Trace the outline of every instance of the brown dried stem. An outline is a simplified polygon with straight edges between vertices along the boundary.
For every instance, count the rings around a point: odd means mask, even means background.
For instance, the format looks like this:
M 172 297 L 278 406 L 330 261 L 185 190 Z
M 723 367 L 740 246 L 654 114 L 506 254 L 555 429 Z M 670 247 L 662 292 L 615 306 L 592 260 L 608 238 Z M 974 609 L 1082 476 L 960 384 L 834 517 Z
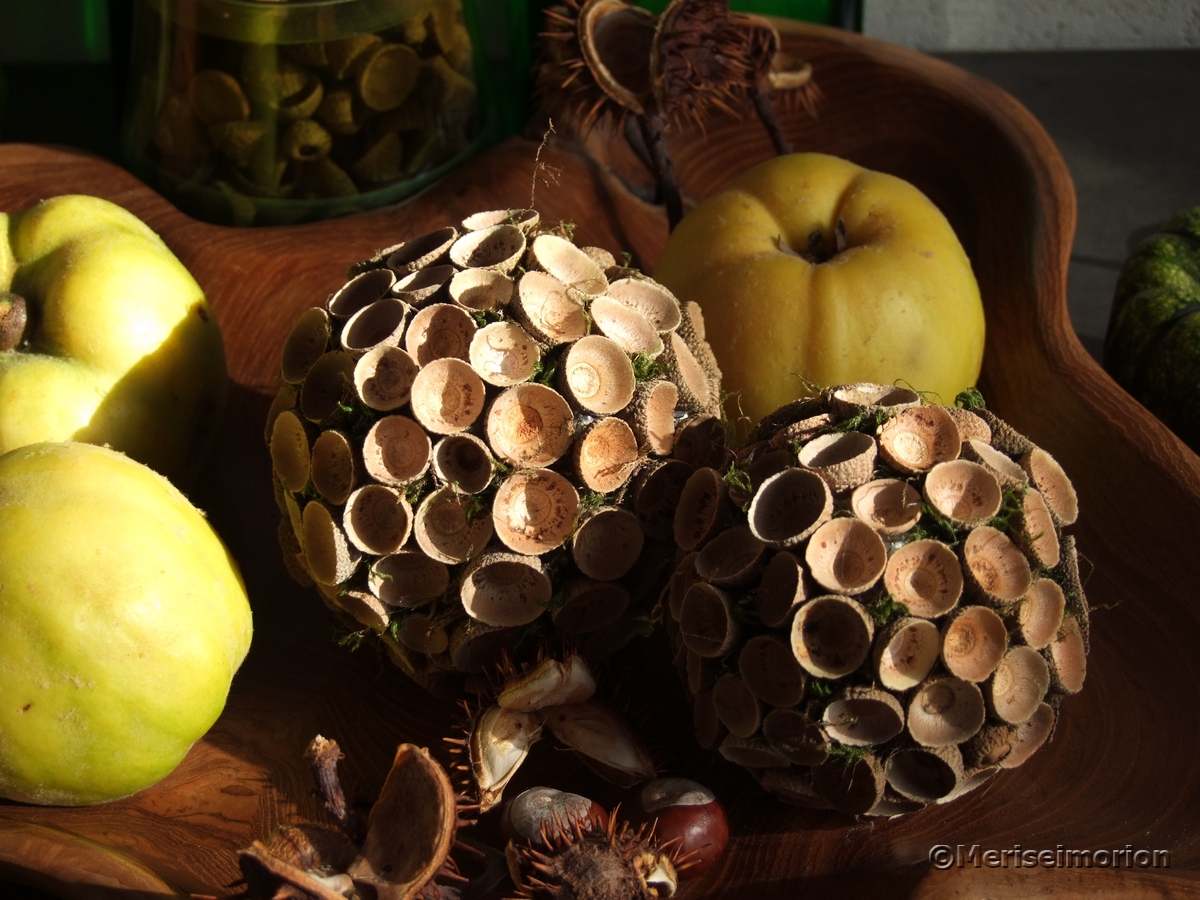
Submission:
M 339 827 L 356 843 L 361 844 L 365 836 L 365 824 L 360 814 L 347 803 L 337 770 L 338 761 L 344 757 L 336 741 L 317 735 L 310 743 L 304 755 L 311 765 L 313 776 L 326 808 L 334 818 Z

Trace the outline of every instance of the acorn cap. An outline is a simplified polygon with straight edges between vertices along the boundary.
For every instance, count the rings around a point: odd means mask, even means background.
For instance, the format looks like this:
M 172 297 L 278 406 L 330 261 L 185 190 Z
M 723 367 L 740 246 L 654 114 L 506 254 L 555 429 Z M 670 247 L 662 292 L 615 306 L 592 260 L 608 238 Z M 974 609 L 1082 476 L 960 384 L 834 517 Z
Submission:
M 624 420 L 611 416 L 598 419 L 581 429 L 573 447 L 573 460 L 575 472 L 586 487 L 598 493 L 605 494 L 615 491 L 627 482 L 635 469 L 639 459 L 638 444 L 631 428 Z
M 877 431 L 880 456 L 886 464 L 901 472 L 915 474 L 927 472 L 936 464 L 956 459 L 961 451 L 961 440 L 957 426 L 948 412 L 942 406 L 915 406 L 904 409 L 881 425 Z
M 680 407 L 689 412 L 700 414 L 712 414 L 719 411 L 719 397 L 713 390 L 712 378 L 691 349 L 677 333 L 671 331 L 665 338 L 664 349 L 657 359 L 680 390 Z
M 526 242 L 524 231 L 507 223 L 468 232 L 459 237 L 449 250 L 449 259 L 460 268 L 490 268 L 510 275 L 525 254 Z
M 404 340 L 405 349 L 422 367 L 438 359 L 451 358 L 467 360 L 477 329 L 476 322 L 467 311 L 453 304 L 437 303 L 426 306 L 418 311 L 409 324 Z
M 964 777 L 963 756 L 956 745 L 932 748 L 912 747 L 900 749 L 890 755 L 885 765 L 885 769 L 889 785 L 903 797 L 924 803 L 935 801 L 945 797 L 955 790 Z
M 1020 604 L 1017 615 L 1021 636 L 1029 646 L 1039 650 L 1044 648 L 1055 639 L 1062 624 L 1066 607 L 1065 595 L 1062 588 L 1052 578 L 1039 578 L 1034 581 Z
M 870 481 L 855 488 L 851 496 L 850 506 L 856 516 L 884 535 L 900 534 L 910 530 L 918 521 L 922 512 L 921 495 L 912 485 L 898 479 L 886 478 Z
M 674 294 L 661 284 L 646 276 L 619 278 L 608 285 L 608 296 L 622 305 L 638 311 L 658 333 L 674 332 L 681 325 L 682 319 L 680 304 Z
M 1007 651 L 1008 637 L 1004 622 L 995 611 L 985 606 L 970 606 L 960 610 L 942 626 L 942 660 L 948 670 L 957 677 L 970 682 L 982 682 L 994 672 Z
M 783 548 L 796 546 L 811 536 L 818 528 L 831 519 L 833 511 L 833 499 L 826 481 L 817 474 L 804 469 L 788 468 L 767 478 L 755 494 L 748 511 L 749 529 L 755 537 L 772 547 Z
M 725 465 L 728 452 L 726 438 L 722 421 L 715 416 L 707 414 L 688 416 L 676 429 L 673 457 L 688 464 L 692 468 L 710 467 L 719 470 Z
M 578 493 L 568 480 L 556 472 L 543 469 L 528 469 L 516 472 L 501 482 L 492 504 L 492 517 L 497 537 L 508 547 L 518 553 L 538 555 L 561 545 L 571 533 L 579 508 Z
M 541 358 L 540 350 L 530 335 L 514 321 L 492 322 L 474 333 L 469 346 L 468 358 L 475 371 L 489 384 L 501 387 L 508 387 L 527 381 L 533 374 Z
M 357 275 L 351 278 L 336 292 L 329 299 L 327 305 L 328 311 L 333 317 L 343 320 L 348 319 L 361 310 L 386 296 L 396 281 L 396 274 L 388 269 L 374 269 Z
M 687 591 L 682 604 L 679 621 L 684 644 L 696 655 L 703 658 L 718 658 L 731 651 L 736 645 L 740 629 L 733 612 L 732 600 L 725 591 L 703 582 L 696 582 Z
M 1040 493 L 1036 489 L 1030 488 L 1024 492 L 1022 500 L 1022 510 L 1015 523 L 1018 541 L 1032 561 L 1044 569 L 1053 569 L 1060 563 L 1061 549 L 1057 531 L 1053 517 Z
M 968 527 L 985 523 L 999 512 L 1002 501 L 1002 492 L 998 481 L 989 471 L 979 464 L 963 459 L 959 459 L 935 465 L 926 476 L 923 488 L 923 495 L 933 508 L 954 523 Z
M 914 691 L 907 708 L 907 729 L 917 743 L 927 747 L 940 747 L 960 743 L 970 738 L 982 727 L 986 714 L 982 693 L 976 684 L 948 675 L 941 675 L 928 679 Z
M 674 566 L 665 589 L 665 596 L 671 621 L 678 623 L 681 616 L 683 603 L 689 588 L 702 580 L 695 570 L 695 563 L 700 554 L 694 551 L 682 556 Z M 681 634 L 676 629 L 671 636 L 680 646 L 684 646 Z
M 332 351 L 324 354 L 310 369 L 301 388 L 299 400 L 299 407 L 304 417 L 312 422 L 320 423 L 330 419 L 340 412 L 342 406 L 353 399 L 353 373 L 356 359 L 353 354 L 341 351 Z
M 550 580 L 537 557 L 501 552 L 489 552 L 479 556 L 469 563 L 462 577 L 460 593 L 464 608 L 471 617 L 489 625 L 505 627 L 523 626 L 532 622 L 544 612 L 551 599 L 552 591 Z
M 413 383 L 420 368 L 416 361 L 405 351 L 396 346 L 385 345 L 375 346 L 362 355 L 354 365 L 353 380 L 358 397 L 367 408 L 388 413 L 409 403 Z
M 301 491 L 309 481 L 311 470 L 311 453 L 308 430 L 303 420 L 292 410 L 284 410 L 277 415 L 271 433 L 269 446 L 273 469 L 283 486 L 289 491 L 295 493 Z
M 559 363 L 558 376 L 563 392 L 572 403 L 586 411 L 598 415 L 612 415 L 624 409 L 632 399 L 637 384 L 631 360 L 617 343 L 601 335 L 588 335 L 573 343 Z
M 963 442 L 962 457 L 980 464 L 994 476 L 1002 488 L 1027 483 L 1028 477 L 1024 470 L 1008 456 L 993 447 L 985 441 L 973 439 Z
M 847 762 L 832 760 L 812 768 L 813 784 L 819 795 L 841 812 L 851 815 L 861 815 L 873 808 L 882 799 L 885 785 L 885 775 L 883 767 L 874 754 L 867 754 L 857 759 Z
M 329 314 L 325 309 L 314 307 L 301 314 L 291 328 L 285 340 L 281 354 L 281 376 L 288 384 L 297 384 L 302 382 L 310 369 L 326 351 L 331 333 Z
M 600 581 L 587 578 L 579 578 L 571 581 L 566 588 L 566 600 L 552 611 L 552 619 L 557 629 L 567 634 L 585 634 L 605 628 L 620 619 L 630 604 L 630 593 L 621 583 L 613 581 Z
M 532 268 L 547 273 L 563 284 L 586 296 L 598 296 L 604 294 L 609 285 L 602 269 L 579 248 L 570 241 L 556 235 L 545 233 L 535 238 L 529 246 L 529 258 Z
M 344 582 L 353 574 L 361 558 L 361 554 L 348 540 L 329 507 L 321 501 L 313 500 L 305 505 L 303 511 L 303 547 L 308 569 L 315 581 L 325 585 L 338 585 Z
M 960 746 L 964 765 L 968 769 L 976 769 L 982 767 L 995 767 L 1011 753 L 1017 733 L 1017 727 L 1003 723 L 990 722 L 982 727 L 978 733 Z
M 768 742 L 763 738 L 756 735 L 740 737 L 730 732 L 720 743 L 718 751 L 723 758 L 738 765 L 752 769 L 772 769 L 787 766 L 788 760 Z
M 366 471 L 372 478 L 382 483 L 401 486 L 409 484 L 421 477 L 429 467 L 431 456 L 431 446 L 428 433 L 415 421 L 404 415 L 389 415 L 381 418 L 374 423 L 363 440 L 362 451 Z
M 946 407 L 947 411 L 955 421 L 964 447 L 964 455 L 966 444 L 971 441 L 976 441 L 987 444 L 991 444 L 992 433 L 989 425 L 985 420 L 970 410 L 958 407 Z
M 477 494 L 483 491 L 490 485 L 494 470 L 494 461 L 486 444 L 476 436 L 468 433 L 444 436 L 432 448 L 432 463 L 434 474 L 441 483 L 454 486 L 457 490 L 469 494 Z
M 985 691 L 989 712 L 996 718 L 1009 724 L 1018 725 L 1026 721 L 1034 712 L 1045 696 L 1050 684 L 1049 668 L 1041 655 L 1033 648 L 1026 646 L 1017 646 L 1009 649 L 985 687 Z
M 911 542 L 897 549 L 888 560 L 884 574 L 884 587 L 896 601 L 905 604 L 911 615 L 926 618 L 936 618 L 948 612 L 957 605 L 963 590 L 963 574 L 958 558 L 948 545 L 934 540 L 925 539 Z
M 633 511 L 647 537 L 656 540 L 672 538 L 676 510 L 686 485 L 692 474 L 692 467 L 679 459 L 671 459 L 660 462 L 653 462 L 642 468 L 635 478 L 633 493 Z
M 340 342 L 343 349 L 354 352 L 363 352 L 381 344 L 398 346 L 405 328 L 405 321 L 410 308 L 404 303 L 393 297 L 383 297 L 355 313 L 345 324 L 341 331 Z
M 571 543 L 572 556 L 578 569 L 588 577 L 603 581 L 622 577 L 631 569 L 642 552 L 644 536 L 634 513 L 620 507 L 606 506 L 585 516 L 574 532 Z
M 1057 714 L 1053 708 L 1043 701 L 1025 722 L 1018 726 L 1010 753 L 998 762 L 1001 769 L 1012 769 L 1021 765 L 1048 740 L 1053 733 L 1057 718 Z
M 751 581 L 759 573 L 767 546 L 753 535 L 746 524 L 737 524 L 718 534 L 703 547 L 694 565 L 699 576 L 710 583 L 725 587 L 739 587 Z
M 844 517 L 828 520 L 813 532 L 805 550 L 805 561 L 814 580 L 828 590 L 844 594 L 855 595 L 865 592 L 881 578 L 887 564 L 887 550 L 879 534 L 866 523 L 856 518 Z
M 796 658 L 806 671 L 820 678 L 839 678 L 856 670 L 868 657 L 874 632 L 874 623 L 862 605 L 850 598 L 837 595 L 827 595 L 814 598 L 803 604 L 795 614 L 791 627 L 791 647 Z
M 1037 447 L 1033 447 L 1020 458 L 1020 465 L 1027 472 L 1034 487 L 1040 492 L 1056 523 L 1062 526 L 1072 525 L 1078 518 L 1078 498 L 1072 483 L 1060 465 L 1049 453 Z
M 670 455 L 675 443 L 675 427 L 674 414 L 679 398 L 678 388 L 673 382 L 665 380 L 653 380 L 639 383 L 630 402 L 620 414 L 630 425 L 639 445 L 648 448 L 649 452 L 662 456 Z
M 416 308 L 421 307 L 449 295 L 448 287 L 458 270 L 453 265 L 445 264 L 416 270 L 400 278 L 393 286 L 391 292 L 393 296 Z
M 899 386 L 868 382 L 858 382 L 828 387 L 822 394 L 822 398 L 837 419 L 846 419 L 865 414 L 873 414 L 876 410 L 881 409 L 896 413 L 908 408 L 920 406 L 921 400 L 920 395 L 912 389 Z
M 477 420 L 483 409 L 486 394 L 484 384 L 468 363 L 453 358 L 437 359 L 421 368 L 414 381 L 411 393 L 410 403 L 414 416 L 428 431 L 438 434 L 450 434 L 465 431 Z
M 450 248 L 458 236 L 458 231 L 452 226 L 446 226 L 391 247 L 375 256 L 400 278 L 419 270 L 429 268 L 445 260 Z
M 350 436 L 338 430 L 328 430 L 321 433 L 313 444 L 311 474 L 313 485 L 326 501 L 335 506 L 345 504 L 355 484 L 355 455 Z
M 574 419 L 568 403 L 557 391 L 538 383 L 527 382 L 505 389 L 492 403 L 487 413 L 485 426 L 488 443 L 499 458 L 514 466 L 544 467 L 552 464 L 571 448 L 574 432 Z
M 758 615 L 761 622 L 769 628 L 781 627 L 789 622 L 796 607 L 807 599 L 804 572 L 799 559 L 790 552 L 782 551 L 773 555 L 764 570 L 758 589 Z
M 761 787 L 783 802 L 802 807 L 817 809 L 832 809 L 831 805 L 818 794 L 813 786 L 811 769 L 807 767 L 800 768 L 794 766 L 786 768 L 771 768 L 756 770 L 751 773 L 757 778 Z
M 821 435 L 811 440 L 801 448 L 798 458 L 801 465 L 815 472 L 827 481 L 832 492 L 836 494 L 851 490 L 871 479 L 877 454 L 877 443 L 871 436 L 860 432 L 851 431 Z
M 714 469 L 706 467 L 695 470 L 688 478 L 680 494 L 675 508 L 673 532 L 676 544 L 683 550 L 695 550 L 717 533 L 723 517 L 725 488 L 720 474 Z
M 1056 638 L 1048 645 L 1044 652 L 1050 665 L 1051 682 L 1055 692 L 1070 694 L 1078 693 L 1082 688 L 1086 675 L 1086 663 L 1087 647 L 1077 618 L 1074 614 L 1065 616 Z
M 540 215 L 536 209 L 499 209 L 475 213 L 462 220 L 462 229 L 469 231 L 476 231 L 504 224 L 512 225 L 527 235 L 536 229 L 540 222 Z
M 963 567 L 967 585 L 971 593 L 982 601 L 997 606 L 1015 602 L 1025 595 L 1033 581 L 1030 566 L 1025 556 L 1006 534 L 990 526 L 981 525 L 971 530 L 962 547 Z
M 614 341 L 625 352 L 632 355 L 641 354 L 653 358 L 662 352 L 664 345 L 658 333 L 648 319 L 637 310 L 607 296 L 602 296 L 594 299 L 587 310 L 597 330 Z
M 585 336 L 589 330 L 589 320 L 581 302 L 561 281 L 544 272 L 531 271 L 522 275 L 517 283 L 516 293 L 510 304 L 511 310 L 518 322 L 536 339 L 550 346 L 576 341 Z
M 762 701 L 775 707 L 792 707 L 803 699 L 807 679 L 805 673 L 796 660 L 787 641 L 781 636 L 773 634 L 759 634 L 746 641 L 738 655 L 738 671 L 745 686 Z
M 913 617 L 902 617 L 889 624 L 875 640 L 873 657 L 875 669 L 880 684 L 893 691 L 904 691 L 914 687 L 925 679 L 939 660 L 941 649 L 941 636 L 934 624 L 925 619 Z
M 904 730 L 904 712 L 898 700 L 891 693 L 871 687 L 847 687 L 833 696 L 823 712 L 822 723 L 825 731 L 831 739 L 848 746 L 867 746 L 886 743 Z
M 717 745 L 724 733 L 724 727 L 717 716 L 712 700 L 712 692 L 710 688 L 696 693 L 693 697 L 693 716 L 694 734 L 697 742 L 703 749 L 711 749 Z
M 730 671 L 718 677 L 712 688 L 713 702 L 719 719 L 732 735 L 741 738 L 748 738 L 756 733 L 760 727 L 762 713 L 760 701 L 740 676 Z
M 368 574 L 368 585 L 371 591 L 385 603 L 392 606 L 411 607 L 421 606 L 443 595 L 449 586 L 449 571 L 446 565 L 416 550 L 401 550 L 374 561 Z
M 482 509 L 472 515 L 472 496 L 458 491 L 454 486 L 447 485 L 432 492 L 423 499 L 415 514 L 413 531 L 419 546 L 429 557 L 450 565 L 464 562 L 483 551 L 493 535 L 492 518 Z
M 769 712 L 764 718 L 762 724 L 762 734 L 771 745 L 791 762 L 801 766 L 814 766 L 825 762 L 829 755 L 830 743 L 821 725 L 798 709 L 788 708 L 778 708 Z
M 508 304 L 512 298 L 515 290 L 515 281 L 508 275 L 493 269 L 465 269 L 455 273 L 449 282 L 448 293 L 452 301 L 460 306 L 473 311 L 489 311 L 498 309 Z
M 397 552 L 409 538 L 412 529 L 413 515 L 411 507 L 402 492 L 394 488 L 377 484 L 368 484 L 357 489 L 347 497 L 342 518 L 343 527 L 350 541 L 365 553 L 382 556 Z

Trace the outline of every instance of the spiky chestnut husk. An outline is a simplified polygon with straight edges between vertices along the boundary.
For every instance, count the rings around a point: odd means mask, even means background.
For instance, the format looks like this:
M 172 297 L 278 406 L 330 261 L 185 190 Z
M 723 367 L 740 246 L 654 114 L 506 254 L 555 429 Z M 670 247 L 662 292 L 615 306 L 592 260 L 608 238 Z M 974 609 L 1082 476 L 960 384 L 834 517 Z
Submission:
M 476 807 L 453 791 L 445 771 L 422 749 L 403 743 L 398 749 L 390 772 L 365 824 L 353 809 L 348 809 L 336 768 L 342 754 L 336 743 L 317 735 L 306 754 L 313 766 L 317 787 L 339 828 L 312 823 L 286 824 L 276 828 L 265 842 L 256 841 L 237 856 L 247 890 L 240 896 L 253 900 L 288 898 L 292 900 L 360 900 L 383 895 L 410 900 L 434 900 L 442 895 L 438 882 L 467 884 L 450 852 L 457 847 L 478 855 L 479 851 L 456 840 L 457 828 L 472 824 Z
M 751 432 L 748 443 L 720 471 L 720 483 L 699 477 L 688 483 L 712 502 L 679 503 L 676 534 L 689 536 L 689 552 L 679 551 L 664 601 L 670 612 L 667 624 L 681 676 L 695 698 L 697 739 L 750 770 L 767 789 L 792 802 L 831 806 L 852 814 L 894 815 L 933 802 L 949 802 L 984 781 L 976 734 L 1022 730 L 1003 754 L 985 753 L 990 767 L 1018 765 L 1049 738 L 1057 705 L 1083 687 L 1088 639 L 1088 609 L 1079 574 L 1075 538 L 1065 531 L 1077 517 L 1077 501 L 1068 477 L 1051 457 L 982 406 L 978 393 L 964 394 L 953 409 L 927 404 L 916 392 L 884 385 L 857 384 L 830 388 L 767 415 Z
M 623 822 L 619 823 L 615 809 L 608 817 L 606 828 L 591 819 L 574 819 L 564 827 L 542 827 L 542 838 L 544 847 L 540 849 L 527 842 L 523 844 L 510 843 L 506 851 L 513 880 L 518 886 L 518 897 L 530 900 L 652 900 L 674 896 L 678 879 L 673 852 L 654 843 L 652 830 L 642 827 L 635 829 Z
M 613 651 L 631 638 L 653 605 L 653 569 L 664 561 L 660 535 L 646 536 L 642 474 L 672 449 L 675 419 L 714 413 L 719 405 L 719 375 L 697 314 L 638 271 L 614 265 L 611 254 L 573 245 L 569 226 L 542 227 L 534 210 L 486 212 L 382 251 L 350 267 L 347 283 L 325 302 L 300 316 L 283 347 L 281 370 L 284 381 L 267 423 L 285 559 L 300 581 L 314 581 L 325 603 L 342 617 L 354 641 L 376 633 L 389 656 L 414 679 L 442 695 L 478 687 L 506 650 L 525 662 L 557 634 L 571 634 L 589 659 Z M 659 356 L 621 347 L 630 316 L 672 350 Z M 627 313 L 606 336 L 586 310 L 601 296 Z M 597 547 L 606 551 L 605 566 L 596 564 Z

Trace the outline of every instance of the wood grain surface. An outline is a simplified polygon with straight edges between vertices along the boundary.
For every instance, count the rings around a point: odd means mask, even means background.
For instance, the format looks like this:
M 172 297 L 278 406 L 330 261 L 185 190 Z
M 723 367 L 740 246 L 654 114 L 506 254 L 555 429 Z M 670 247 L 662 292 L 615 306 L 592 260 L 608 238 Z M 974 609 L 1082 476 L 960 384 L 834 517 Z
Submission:
M 1070 176 L 1050 139 L 1027 111 L 994 86 L 925 56 L 828 28 L 788 25 L 787 49 L 813 63 L 824 100 L 817 120 L 789 112 L 784 125 L 798 147 L 834 153 L 911 180 L 945 211 L 972 259 L 985 299 L 989 331 L 981 387 L 991 407 L 1057 457 L 1078 487 L 1082 517 L 1075 527 L 1093 611 L 1088 681 L 1080 695 L 1068 699 L 1052 742 L 1026 763 L 958 802 L 889 821 L 858 820 L 771 802 L 744 772 L 695 747 L 683 694 L 669 677 L 632 692 L 665 768 L 711 784 L 728 807 L 733 835 L 728 853 L 712 871 L 681 889 L 685 898 L 924 897 L 1200 897 L 1200 664 L 1200 598 L 1193 569 L 1200 547 L 1200 460 L 1107 377 L 1082 349 L 1067 320 L 1065 279 L 1076 214 Z M 455 705 L 424 693 L 374 652 L 340 650 L 320 599 L 291 583 L 281 563 L 262 422 L 277 385 L 278 350 L 294 317 L 340 285 L 347 265 L 379 248 L 484 209 L 529 205 L 537 142 L 514 138 L 468 164 L 423 195 L 403 205 L 333 221 L 284 228 L 239 230 L 192 221 L 131 176 L 103 161 L 67 149 L 0 144 L 0 209 L 18 209 L 46 196 L 70 192 L 94 193 L 124 205 L 155 228 L 197 277 L 213 304 L 225 334 L 232 390 L 219 441 L 194 498 L 208 513 L 243 568 L 254 610 L 256 637 L 220 721 L 167 780 L 133 797 L 96 808 L 64 809 L 0 803 L 0 876 L 37 884 L 62 896 L 87 896 L 89 872 L 110 896 L 147 896 L 165 887 L 208 895 L 228 893 L 238 876 L 234 852 L 284 821 L 323 819 L 300 754 L 316 732 L 340 741 L 348 779 L 366 793 L 379 783 L 400 740 L 439 748 L 455 726 Z M 636 198 L 649 179 L 617 142 L 602 134 L 577 144 L 561 135 L 541 156 L 557 173 L 557 184 L 538 183 L 535 201 L 545 220 L 573 220 L 578 241 L 632 253 L 635 264 L 651 271 L 667 236 L 663 211 Z M 709 122 L 705 133 L 673 132 L 671 142 L 687 202 L 703 198 L 773 151 L 762 127 L 750 116 Z M 988 849 L 1166 850 L 1170 869 L 957 866 L 938 872 L 926 859 L 932 845 Z M 615 800 L 559 751 L 539 745 L 519 777 L 589 789 Z

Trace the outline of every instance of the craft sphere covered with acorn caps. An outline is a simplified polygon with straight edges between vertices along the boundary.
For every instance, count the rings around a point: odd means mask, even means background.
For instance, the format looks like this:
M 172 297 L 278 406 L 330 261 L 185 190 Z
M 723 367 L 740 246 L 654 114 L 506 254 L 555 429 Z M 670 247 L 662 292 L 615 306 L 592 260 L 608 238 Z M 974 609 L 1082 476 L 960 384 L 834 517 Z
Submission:
M 1077 519 L 1078 498 L 1057 461 L 986 409 L 929 405 L 910 389 L 855 383 L 827 389 L 818 397 L 788 404 L 759 423 L 729 465 L 696 467 L 686 478 L 671 526 L 678 553 L 663 599 L 676 665 L 693 698 L 695 731 L 700 743 L 748 769 L 765 789 L 792 803 L 886 817 L 955 799 L 1007 768 L 1019 766 L 1050 738 L 1062 698 L 1083 688 L 1088 640 L 1088 610 L 1081 586 L 1074 538 L 1063 531 Z
M 544 228 L 534 210 L 501 210 L 479 214 L 388 248 L 350 268 L 345 285 L 297 319 L 282 347 L 282 387 L 270 412 L 266 429 L 281 514 L 280 539 L 293 576 L 315 584 L 329 605 L 377 633 L 397 663 L 425 684 L 485 670 L 514 647 L 526 628 L 549 626 L 598 653 L 628 640 L 635 616 L 657 600 L 649 567 L 669 565 L 673 503 L 683 483 L 666 458 L 674 450 L 678 422 L 711 421 L 719 410 L 719 370 L 705 339 L 699 310 L 600 248 L 575 246 L 568 227 Z

